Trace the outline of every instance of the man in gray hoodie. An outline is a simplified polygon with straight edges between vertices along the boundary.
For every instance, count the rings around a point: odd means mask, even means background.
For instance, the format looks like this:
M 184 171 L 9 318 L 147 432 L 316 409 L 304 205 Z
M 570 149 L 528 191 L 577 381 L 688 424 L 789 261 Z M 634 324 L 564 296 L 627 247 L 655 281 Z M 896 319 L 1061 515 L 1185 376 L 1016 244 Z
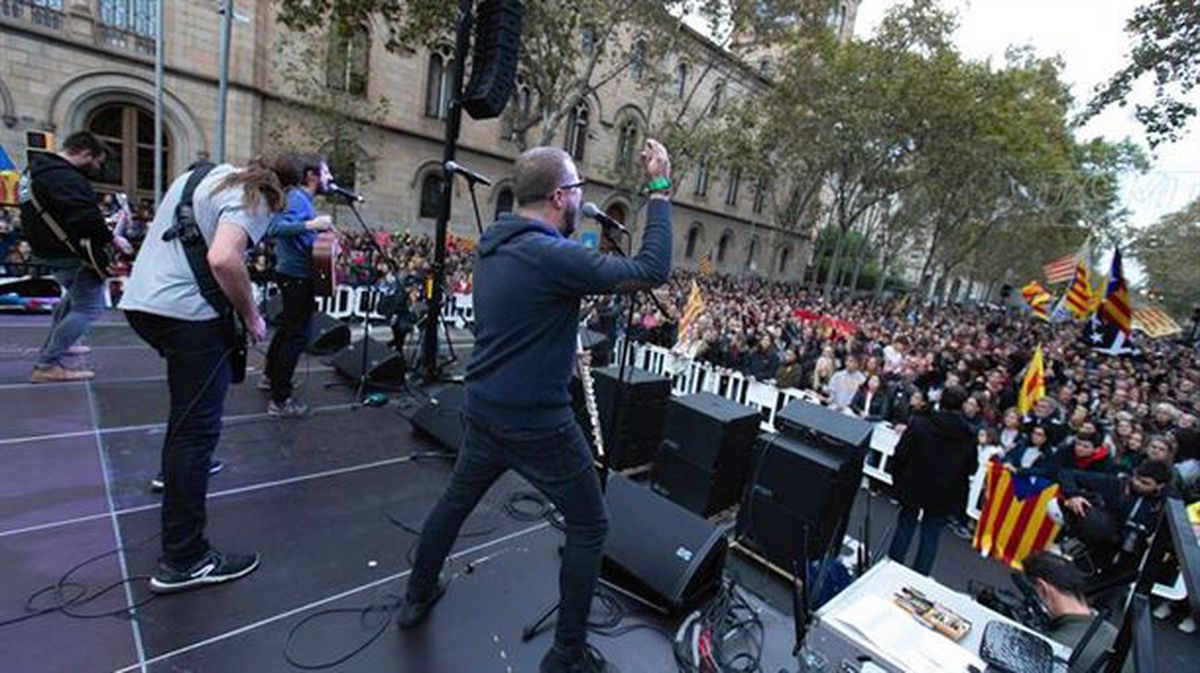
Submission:
M 474 268 L 475 348 L 465 381 L 465 439 L 448 488 L 426 521 L 398 621 L 404 629 L 420 624 L 446 589 L 438 574 L 461 526 L 488 488 L 508 469 L 514 469 L 551 501 L 567 522 L 559 579 L 560 603 L 554 645 L 541 661 L 541 673 L 610 671 L 614 668 L 586 643 L 586 621 L 597 581 L 608 520 L 589 446 L 571 410 L 569 384 L 576 356 L 580 298 L 587 295 L 634 292 L 666 283 L 671 262 L 670 163 L 666 148 L 651 138 L 640 153 L 648 179 L 647 223 L 642 248 L 633 259 L 601 254 L 569 239 L 579 221 L 584 184 L 571 157 L 559 148 L 541 147 L 524 152 L 516 162 L 515 192 L 518 208 L 495 222 L 481 237 Z

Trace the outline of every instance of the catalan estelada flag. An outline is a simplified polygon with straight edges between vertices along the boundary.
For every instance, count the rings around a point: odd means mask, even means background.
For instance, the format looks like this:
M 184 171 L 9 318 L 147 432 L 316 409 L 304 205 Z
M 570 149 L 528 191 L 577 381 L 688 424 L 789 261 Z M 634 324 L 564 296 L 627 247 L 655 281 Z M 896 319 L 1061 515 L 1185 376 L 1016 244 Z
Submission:
M 699 318 L 705 307 L 701 292 L 697 283 L 694 279 L 691 284 L 691 290 L 680 319 L 677 334 L 677 343 L 683 341 L 688 336 L 687 333 L 692 324 Z
M 1049 509 L 1059 494 L 1060 486 L 1043 477 L 1019 476 L 997 459 L 993 459 L 989 465 L 986 479 L 985 502 L 975 533 L 974 546 L 983 556 L 991 556 L 1018 570 L 1022 569 L 1022 561 L 1030 554 L 1047 549 L 1056 539 L 1061 526 L 1050 514 Z
M 1026 369 L 1025 375 L 1020 388 L 1017 407 L 1019 413 L 1023 415 L 1030 413 L 1034 404 L 1045 395 L 1044 374 L 1044 358 L 1041 345 L 1039 345 Z
M 1123 273 L 1120 251 L 1118 247 L 1114 253 L 1107 287 L 1099 311 L 1099 316 L 1102 321 L 1114 324 L 1128 336 L 1132 331 L 1132 312 L 1126 283 Z
M 18 187 L 20 176 L 4 148 L 0 145 L 0 206 L 19 206 L 18 193 Z
M 1093 308 L 1092 293 L 1090 282 L 1090 275 L 1087 266 L 1081 258 L 1075 269 L 1073 280 L 1066 294 L 1066 305 L 1071 314 L 1077 318 L 1082 319 L 1087 317 Z

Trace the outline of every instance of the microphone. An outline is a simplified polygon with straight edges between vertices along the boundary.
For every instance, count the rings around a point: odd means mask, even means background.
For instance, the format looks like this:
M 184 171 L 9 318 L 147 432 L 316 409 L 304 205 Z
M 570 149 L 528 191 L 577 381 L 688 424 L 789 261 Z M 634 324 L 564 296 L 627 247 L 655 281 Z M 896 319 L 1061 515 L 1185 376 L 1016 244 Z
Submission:
M 354 191 L 340 186 L 333 182 L 330 182 L 324 192 L 326 194 L 330 194 L 340 196 L 352 202 L 362 202 L 366 199 Z
M 595 220 L 604 226 L 615 228 L 628 236 L 630 233 L 626 226 L 604 213 L 592 202 L 586 202 L 582 207 L 582 212 L 584 216 Z
M 482 184 L 486 186 L 492 186 L 493 182 L 490 178 L 470 170 L 451 160 L 444 163 L 444 167 L 445 171 L 450 174 L 459 174 L 466 178 L 469 182 Z

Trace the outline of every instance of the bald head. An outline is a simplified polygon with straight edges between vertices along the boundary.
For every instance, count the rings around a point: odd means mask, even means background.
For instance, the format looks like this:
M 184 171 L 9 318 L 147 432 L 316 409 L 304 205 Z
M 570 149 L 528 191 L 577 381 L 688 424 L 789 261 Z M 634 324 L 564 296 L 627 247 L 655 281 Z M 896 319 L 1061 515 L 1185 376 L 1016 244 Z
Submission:
M 526 151 L 516 160 L 515 196 L 519 205 L 526 206 L 547 200 L 559 186 L 576 181 L 572 158 L 564 150 L 554 147 L 536 147 Z

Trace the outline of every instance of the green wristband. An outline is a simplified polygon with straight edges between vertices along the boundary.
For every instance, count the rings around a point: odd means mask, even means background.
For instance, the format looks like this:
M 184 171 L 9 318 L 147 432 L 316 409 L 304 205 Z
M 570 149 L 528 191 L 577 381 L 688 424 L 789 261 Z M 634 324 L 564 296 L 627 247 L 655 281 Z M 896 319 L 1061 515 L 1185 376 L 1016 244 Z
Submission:
M 647 191 L 653 192 L 660 191 L 666 191 L 670 189 L 671 183 L 667 177 L 663 176 L 658 176 L 649 182 L 646 187 Z

